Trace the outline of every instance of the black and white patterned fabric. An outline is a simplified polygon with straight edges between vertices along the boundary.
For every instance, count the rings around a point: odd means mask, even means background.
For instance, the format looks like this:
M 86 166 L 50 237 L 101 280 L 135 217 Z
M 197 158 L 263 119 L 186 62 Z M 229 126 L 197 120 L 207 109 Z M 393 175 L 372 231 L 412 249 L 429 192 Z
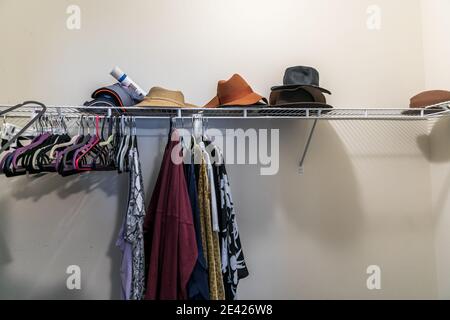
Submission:
M 221 221 L 220 224 L 221 230 L 220 234 L 221 250 L 222 271 L 224 279 L 225 293 L 227 300 L 235 300 L 239 281 L 249 275 L 244 256 L 241 244 L 234 206 L 232 196 L 230 184 L 224 163 L 216 166 L 216 168 L 220 182 L 220 217 Z
M 132 268 L 131 291 L 130 300 L 139 300 L 143 299 L 145 286 L 145 269 L 144 250 L 143 227 L 145 212 L 144 192 L 143 187 L 143 181 L 138 151 L 136 147 L 134 147 L 129 154 L 130 174 L 130 193 L 128 209 L 126 219 L 126 226 L 123 239 L 132 245 Z

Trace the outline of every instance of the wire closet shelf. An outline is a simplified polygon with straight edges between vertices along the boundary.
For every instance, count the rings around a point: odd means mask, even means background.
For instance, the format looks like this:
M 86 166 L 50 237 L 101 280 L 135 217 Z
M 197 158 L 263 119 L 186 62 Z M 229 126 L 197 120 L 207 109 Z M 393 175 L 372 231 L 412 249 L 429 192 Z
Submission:
M 435 120 L 450 117 L 450 101 L 425 108 L 418 109 L 372 108 L 341 108 L 327 109 L 307 108 L 303 105 L 296 107 L 285 108 L 253 107 L 202 108 L 179 108 L 145 107 L 127 107 L 124 111 L 120 108 L 75 106 L 46 106 L 44 115 L 51 117 L 63 117 L 69 119 L 76 119 L 82 116 L 91 118 L 96 117 L 120 116 L 122 115 L 139 119 L 239 119 L 286 119 L 313 120 L 313 124 L 309 132 L 299 163 L 299 173 L 304 174 L 304 162 L 318 121 L 323 120 L 383 120 L 402 121 Z M 8 113 L 5 117 L 9 117 L 24 121 L 42 112 L 42 107 L 38 105 L 28 104 Z M 0 106 L 0 113 L 7 109 L 12 106 Z
M 82 116 L 90 117 L 97 116 L 103 117 L 112 115 L 119 116 L 117 115 L 131 116 L 137 119 L 158 119 L 181 118 L 190 118 L 199 117 L 214 119 L 294 119 L 317 120 L 427 120 L 450 116 L 450 102 L 422 109 L 400 109 L 378 108 L 363 108 L 359 109 L 351 108 L 345 108 L 323 109 L 299 107 L 281 108 L 255 107 L 200 108 L 127 107 L 124 111 L 119 108 L 104 107 L 68 106 L 48 106 L 45 115 L 52 116 L 62 116 L 68 118 L 76 118 Z M 8 114 L 7 117 L 29 118 L 32 113 L 41 108 L 38 106 L 28 105 Z M 0 112 L 8 107 L 10 106 L 0 106 Z

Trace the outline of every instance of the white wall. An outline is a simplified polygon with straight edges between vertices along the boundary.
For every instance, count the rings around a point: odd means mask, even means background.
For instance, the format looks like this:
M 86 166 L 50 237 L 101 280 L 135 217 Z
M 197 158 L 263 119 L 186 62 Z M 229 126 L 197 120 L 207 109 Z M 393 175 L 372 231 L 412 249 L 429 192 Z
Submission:
M 2 73 L 9 76 L 0 78 L 4 103 L 14 103 L 22 97 L 29 96 L 53 104 L 78 104 L 84 102 L 95 87 L 112 82 L 108 72 L 116 65 L 120 66 L 146 89 L 156 85 L 183 90 L 188 100 L 203 105 L 213 97 L 218 80 L 228 78 L 235 72 L 241 73 L 258 92 L 268 96 L 270 86 L 281 83 L 285 67 L 300 64 L 316 66 L 321 73 L 323 86 L 334 92 L 331 102 L 341 106 L 362 106 L 395 107 L 406 106 L 408 98 L 423 86 L 422 47 L 418 0 L 377 1 L 382 10 L 382 31 L 371 31 L 366 28 L 367 9 L 374 1 L 286 0 L 278 2 L 267 0 L 231 1 L 227 0 L 161 1 L 135 0 L 126 5 L 121 0 L 77 1 L 20 1 L 1 0 L 0 4 L 1 32 L 2 45 L 9 49 L 2 51 Z M 82 11 L 82 28 L 78 32 L 66 29 L 66 6 L 78 3 Z
M 448 18 L 448 13 L 450 9 L 450 2 L 447 0 L 430 0 L 428 1 L 422 0 L 423 33 L 424 47 L 426 86 L 429 90 L 436 89 L 443 89 L 448 90 L 450 86 L 450 60 L 445 58 L 450 52 L 450 43 L 448 40 L 450 33 L 450 21 Z
M 436 231 L 435 237 L 436 243 L 437 270 L 439 297 L 447 300 L 450 296 L 450 281 L 447 273 L 450 268 L 450 237 L 448 231 L 450 227 L 450 200 L 449 196 L 450 180 L 450 147 L 448 141 L 450 134 L 450 122 L 446 119 L 437 123 L 431 134 L 431 156 L 430 160 L 432 171 L 432 200 Z M 450 21 L 447 14 L 450 10 L 450 2 L 445 0 L 428 0 L 422 1 L 423 15 L 423 29 L 426 83 L 426 87 L 430 90 L 439 89 L 450 90 L 450 60 L 446 57 L 450 56 L 450 44 L 448 40 L 450 36 Z
M 300 64 L 316 66 L 321 73 L 322 85 L 333 92 L 330 102 L 336 106 L 399 107 L 408 105 L 409 97 L 423 89 L 425 82 L 420 0 L 376 1 L 382 10 L 381 31 L 368 31 L 366 8 L 374 2 L 357 0 L 281 1 L 133 1 L 129 4 L 122 1 L 76 1 L 82 8 L 82 30 L 70 31 L 65 28 L 65 9 L 72 1 L 41 1 L 37 2 L 2 0 L 0 4 L 0 42 L 9 50 L 0 50 L 0 102 L 13 104 L 31 98 L 54 104 L 81 104 L 96 87 L 112 82 L 107 72 L 118 64 L 146 89 L 156 84 L 183 91 L 188 101 L 202 105 L 213 96 L 217 81 L 239 71 L 257 91 L 268 96 L 270 86 L 281 82 L 285 67 Z M 257 166 L 229 166 L 243 244 L 251 275 L 240 286 L 240 298 L 435 298 L 437 294 L 436 272 L 432 217 L 427 125 L 420 122 L 320 122 L 307 160 L 305 176 L 297 175 L 297 163 L 310 123 L 305 121 L 226 121 L 209 125 L 236 127 L 280 128 L 281 132 L 280 173 L 272 177 L 261 177 Z M 8 179 L 0 176 L 0 298 L 118 298 L 118 269 L 120 257 L 114 243 L 125 205 L 126 176 L 94 173 L 65 179 L 53 176 Z M 141 160 L 149 199 L 158 170 L 167 122 L 141 123 Z M 65 266 L 78 263 L 84 271 L 83 290 L 75 293 L 65 290 Z M 382 291 L 367 291 L 365 269 L 372 264 L 380 265 L 383 272 Z

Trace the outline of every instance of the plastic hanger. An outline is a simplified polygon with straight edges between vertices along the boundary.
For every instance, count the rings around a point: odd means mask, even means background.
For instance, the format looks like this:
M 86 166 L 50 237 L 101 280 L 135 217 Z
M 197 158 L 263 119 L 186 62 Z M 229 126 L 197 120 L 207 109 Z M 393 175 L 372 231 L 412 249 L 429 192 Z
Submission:
M 120 156 L 119 165 L 120 172 L 124 172 L 127 170 L 126 163 L 126 156 L 128 153 L 128 152 L 130 145 L 130 138 L 131 130 L 129 126 L 129 122 L 127 120 L 127 123 L 129 131 L 125 136 L 125 140 L 122 148 Z
M 40 147 L 52 134 L 45 132 L 35 138 L 32 143 L 22 148 L 16 149 L 13 153 L 12 158 L 11 156 L 11 161 L 6 164 L 5 175 L 9 176 L 13 176 L 22 175 L 26 173 L 26 167 L 25 169 L 26 162 L 36 149 Z M 42 123 L 43 119 L 39 119 L 39 122 Z M 21 162 L 24 158 L 25 162 Z M 43 128 L 41 124 L 42 132 Z
M 91 139 L 89 127 L 88 128 L 88 134 L 84 136 L 85 130 L 83 121 L 85 116 L 82 116 L 80 121 L 81 123 L 82 134 L 78 140 L 75 144 L 65 149 L 60 153 L 58 155 L 56 163 L 56 167 L 58 172 L 63 176 L 70 175 L 77 172 L 75 169 L 73 161 L 73 156 L 76 151 L 86 145 L 89 141 Z
M 118 149 L 117 162 L 118 172 L 121 173 L 126 171 L 127 169 L 126 165 L 127 161 L 127 157 L 126 156 L 130 147 L 130 138 L 131 130 L 129 126 L 129 118 L 126 118 L 122 117 L 121 121 L 122 135 L 121 144 L 119 150 Z M 126 119 L 126 124 L 125 122 Z M 127 131 L 128 128 L 128 133 Z
M 109 136 L 108 136 L 107 140 L 100 142 L 100 144 L 99 144 L 101 147 L 106 146 L 111 146 L 114 140 L 114 134 L 111 132 L 109 132 Z M 109 131 L 112 131 L 112 127 L 108 127 L 110 128 Z M 106 117 L 105 120 L 106 122 Z M 110 121 L 108 122 L 111 123 Z M 110 118 L 108 119 L 110 120 Z
M 21 148 L 25 146 L 22 142 L 25 141 L 32 141 L 27 137 L 18 137 L 15 142 L 15 144 L 10 144 L 4 151 L 0 153 L 0 173 L 4 173 L 4 165 L 7 158 L 9 156 L 18 148 Z M 6 121 L 6 115 L 3 115 L 3 122 L 2 129 L 0 132 L 1 144 L 0 148 L 7 144 L 9 140 L 8 136 L 15 133 L 15 131 L 9 131 L 11 130 L 8 126 L 7 122 Z M 17 131 L 20 131 L 20 128 L 18 128 Z M 16 129 L 16 127 L 13 128 Z
M 88 171 L 93 169 L 93 163 L 87 166 L 83 166 L 80 161 L 87 156 L 100 141 L 99 128 L 99 118 L 97 115 L 95 118 L 95 126 L 96 132 L 94 136 L 92 138 L 86 145 L 75 152 L 74 157 L 74 166 L 76 170 Z
M 105 155 L 105 159 L 103 167 L 98 167 L 99 170 L 116 170 L 115 159 L 115 150 L 116 152 L 115 144 L 117 140 L 116 138 L 115 125 L 115 118 L 110 117 L 104 120 L 108 120 L 108 140 L 99 142 L 99 147 Z M 103 137 L 103 132 L 102 135 Z
M 108 163 L 108 153 L 107 148 L 102 148 L 98 145 L 101 140 L 101 136 L 99 126 L 100 121 L 98 115 L 95 119 L 95 123 L 96 133 L 88 144 L 84 147 L 78 151 L 79 153 L 76 158 L 75 163 L 75 168 L 81 171 L 85 171 L 105 169 Z M 88 157 L 90 161 L 88 164 Z M 79 162 L 83 160 L 82 164 Z
M 43 142 L 49 136 L 44 136 L 43 131 L 42 121 L 43 115 L 41 114 L 36 120 L 36 116 L 34 123 L 39 123 L 41 127 L 41 134 L 37 136 L 32 140 L 30 144 L 24 147 L 18 148 L 11 153 L 5 160 L 3 168 L 3 171 L 8 177 L 25 174 L 26 170 L 22 167 L 19 167 L 18 162 L 19 161 L 31 151 Z M 11 140 L 10 140 L 8 146 L 11 145 Z M 14 139 L 18 139 L 17 134 Z M 24 131 L 22 129 L 20 132 Z
M 119 142 L 118 147 L 116 151 L 116 163 L 118 172 L 120 173 L 122 172 L 120 168 L 120 161 L 123 147 L 124 147 L 125 138 L 124 135 L 124 118 L 123 114 L 120 118 L 119 130 L 118 141 Z
M 80 136 L 80 132 L 81 122 L 80 124 L 77 120 L 78 128 L 78 134 L 74 136 L 70 139 L 70 141 L 58 144 L 55 144 L 50 151 L 49 156 L 50 159 L 52 160 L 56 160 L 57 156 L 57 152 L 59 148 L 60 149 L 68 147 L 75 144 L 78 139 Z M 67 134 L 67 130 L 66 128 L 66 132 Z
M 43 114 L 45 114 L 47 107 L 43 104 L 39 102 L 35 101 L 27 101 L 25 102 L 9 108 L 0 112 L 0 116 L 4 115 L 10 112 L 23 107 L 30 104 L 35 105 L 37 105 L 42 108 L 20 131 L 12 138 L 0 148 L 0 154 L 5 150 L 21 136 L 25 133 L 27 129 L 34 125 L 37 120 L 40 119 Z
M 45 124 L 45 130 L 47 134 L 49 134 L 48 138 L 43 141 L 39 144 L 30 149 L 28 149 L 22 154 L 17 158 L 17 168 L 12 171 L 20 172 L 22 169 L 29 173 L 40 173 L 38 166 L 37 168 L 37 163 L 35 163 L 35 159 L 37 159 L 37 156 L 42 149 L 52 144 L 58 137 L 54 132 L 51 122 L 48 117 L 44 116 L 42 120 Z
M 40 169 L 37 162 L 38 162 L 38 158 L 39 154 L 40 154 L 59 141 L 60 137 L 60 136 L 55 134 L 55 131 L 53 127 L 53 124 L 50 120 L 49 122 L 51 125 L 51 130 L 52 136 L 51 136 L 47 139 L 45 143 L 41 144 L 33 153 L 29 155 L 29 160 L 25 161 L 27 169 L 30 173 L 37 173 Z
M 54 148 L 54 146 L 61 142 L 67 142 L 71 140 L 71 137 L 67 133 L 67 128 L 64 122 L 63 118 L 55 121 L 56 123 L 57 129 L 54 130 L 54 132 L 58 133 L 54 142 L 47 146 L 42 148 L 34 155 L 33 160 L 33 168 L 42 172 L 52 172 L 56 171 L 55 165 L 55 161 L 51 160 L 49 152 Z

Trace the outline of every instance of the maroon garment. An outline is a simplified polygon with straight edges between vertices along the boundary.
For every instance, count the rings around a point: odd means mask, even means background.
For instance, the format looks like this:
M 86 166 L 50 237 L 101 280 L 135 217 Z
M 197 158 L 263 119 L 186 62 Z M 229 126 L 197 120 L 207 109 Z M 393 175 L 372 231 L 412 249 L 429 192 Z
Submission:
M 183 164 L 176 165 L 172 162 L 171 157 L 172 150 L 179 142 L 171 140 L 166 147 L 161 167 L 150 205 L 147 211 L 144 224 L 144 234 L 147 283 L 145 299 L 152 300 L 187 300 L 187 284 L 195 265 L 198 254 L 192 211 L 184 171 Z

